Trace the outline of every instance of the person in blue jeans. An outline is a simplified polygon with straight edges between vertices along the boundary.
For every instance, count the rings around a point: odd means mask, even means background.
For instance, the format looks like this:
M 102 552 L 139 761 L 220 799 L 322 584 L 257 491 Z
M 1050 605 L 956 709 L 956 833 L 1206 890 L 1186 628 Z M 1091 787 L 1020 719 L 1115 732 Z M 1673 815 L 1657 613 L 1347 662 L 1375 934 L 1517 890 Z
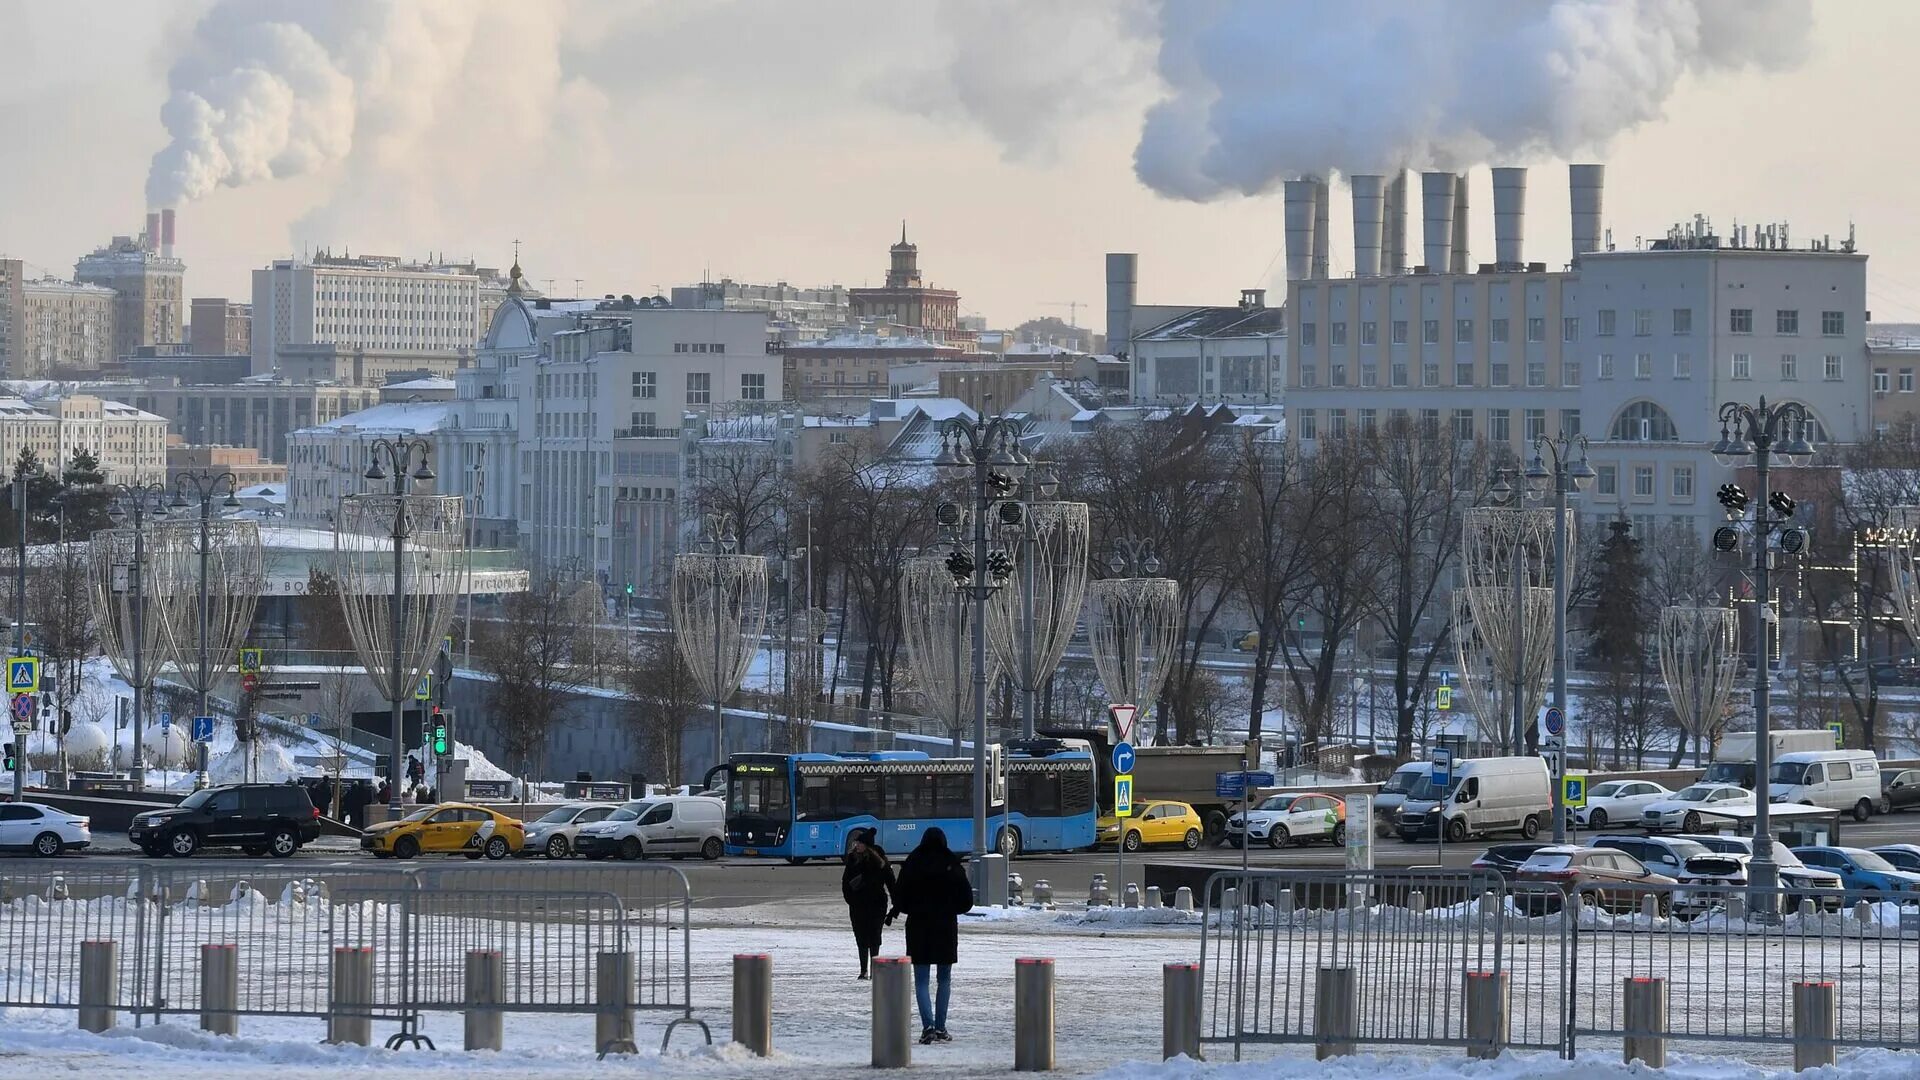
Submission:
M 923 1026 L 921 1044 L 952 1041 L 945 1027 L 951 989 L 951 969 L 958 959 L 958 917 L 973 907 L 973 891 L 960 858 L 950 850 L 943 830 L 931 827 L 901 865 L 893 893 L 894 906 L 887 919 L 890 924 L 894 916 L 905 912 L 907 952 L 913 965 L 917 1003 Z

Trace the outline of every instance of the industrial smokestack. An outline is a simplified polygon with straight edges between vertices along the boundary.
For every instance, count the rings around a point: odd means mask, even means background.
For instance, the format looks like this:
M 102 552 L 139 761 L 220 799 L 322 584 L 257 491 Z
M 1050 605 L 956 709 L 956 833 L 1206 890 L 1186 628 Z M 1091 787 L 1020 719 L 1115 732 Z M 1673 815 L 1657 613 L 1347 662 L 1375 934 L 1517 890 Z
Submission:
M 1330 238 L 1329 218 L 1330 210 L 1330 195 L 1328 183 L 1324 180 L 1315 181 L 1315 205 L 1312 274 L 1315 278 L 1326 279 L 1330 272 L 1329 250 Z
M 1422 172 L 1424 263 L 1429 273 L 1447 273 L 1452 264 L 1452 251 L 1455 232 L 1453 219 L 1456 207 L 1457 176 L 1449 172 Z
M 1137 280 L 1137 253 L 1107 253 L 1106 258 L 1106 314 L 1107 351 L 1117 356 L 1130 355 L 1132 312 L 1136 300 Z
M 150 252 L 157 251 L 160 243 L 160 226 L 161 216 L 159 211 L 151 211 L 147 213 L 145 231 L 142 238 L 142 249 Z
M 175 209 L 167 208 L 160 211 L 160 249 L 163 257 L 172 258 L 174 254 L 175 234 Z
M 1448 272 L 1456 274 L 1465 274 L 1469 272 L 1469 188 L 1467 174 L 1462 173 L 1456 177 L 1451 258 Z
M 1385 273 L 1391 275 L 1405 275 L 1408 269 L 1406 228 L 1407 224 L 1407 175 L 1405 169 L 1396 169 L 1386 190 L 1385 249 Z
M 1382 236 L 1385 215 L 1384 196 L 1385 179 L 1379 175 L 1352 175 L 1350 179 L 1354 240 L 1354 272 L 1357 277 L 1374 277 L 1380 274 Z
M 1605 166 L 1598 164 L 1574 164 L 1569 166 L 1569 185 L 1571 200 L 1571 228 L 1573 261 L 1577 262 L 1581 254 L 1600 250 L 1603 207 L 1604 173 Z
M 1496 264 L 1500 270 L 1518 270 L 1524 268 L 1524 246 L 1527 169 L 1523 167 L 1501 167 L 1492 169 L 1494 203 Z
M 1286 239 L 1286 276 L 1289 281 L 1305 279 L 1310 276 L 1315 245 L 1315 219 L 1316 181 L 1302 179 L 1285 181 L 1283 186 Z

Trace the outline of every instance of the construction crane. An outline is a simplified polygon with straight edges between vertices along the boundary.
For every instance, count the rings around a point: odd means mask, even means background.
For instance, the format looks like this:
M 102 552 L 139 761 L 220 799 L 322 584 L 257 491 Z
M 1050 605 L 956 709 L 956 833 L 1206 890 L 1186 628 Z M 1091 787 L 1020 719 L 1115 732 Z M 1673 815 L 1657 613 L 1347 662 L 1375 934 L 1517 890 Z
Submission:
M 1064 301 L 1062 302 L 1042 302 L 1040 306 L 1055 307 L 1067 307 L 1069 311 L 1068 325 L 1077 328 L 1077 310 L 1083 304 L 1078 301 Z

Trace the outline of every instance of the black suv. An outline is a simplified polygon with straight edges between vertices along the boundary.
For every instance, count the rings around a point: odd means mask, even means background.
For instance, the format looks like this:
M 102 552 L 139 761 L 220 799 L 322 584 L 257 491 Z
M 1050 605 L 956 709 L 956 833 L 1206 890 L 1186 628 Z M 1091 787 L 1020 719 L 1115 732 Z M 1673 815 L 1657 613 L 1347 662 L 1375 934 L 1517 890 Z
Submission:
M 294 785 L 240 784 L 213 787 L 194 792 L 174 808 L 143 813 L 133 818 L 128 837 L 151 858 L 167 854 L 187 858 L 204 846 L 237 847 L 250 855 L 289 856 L 319 835 L 319 812 L 312 804 L 304 788 Z

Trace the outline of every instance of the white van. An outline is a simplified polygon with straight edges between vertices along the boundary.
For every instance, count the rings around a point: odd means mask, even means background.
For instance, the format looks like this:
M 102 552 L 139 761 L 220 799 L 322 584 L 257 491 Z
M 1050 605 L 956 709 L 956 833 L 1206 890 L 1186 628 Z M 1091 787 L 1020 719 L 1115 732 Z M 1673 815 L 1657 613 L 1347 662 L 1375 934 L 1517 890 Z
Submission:
M 1376 836 L 1385 837 L 1394 831 L 1401 808 L 1411 792 L 1423 786 L 1431 774 L 1431 763 L 1422 761 L 1402 765 L 1385 781 L 1373 799 L 1373 830 Z
M 1810 805 L 1851 812 L 1856 820 L 1865 822 L 1881 797 L 1880 775 L 1877 760 L 1871 752 L 1862 750 L 1822 750 L 1782 754 L 1772 765 L 1769 787 L 1772 802 Z
M 710 861 L 724 854 L 723 802 L 709 796 L 673 795 L 630 801 L 603 821 L 582 827 L 574 840 L 575 849 L 590 860 L 614 856 L 627 859 L 667 856 L 678 859 L 695 854 Z
M 1442 827 L 1449 842 L 1465 841 L 1467 837 L 1511 830 L 1530 840 L 1551 823 L 1552 806 L 1551 783 L 1545 760 L 1537 755 L 1470 759 L 1453 763 L 1451 786 L 1443 798 L 1434 798 L 1439 792 L 1415 792 L 1402 807 L 1398 831 L 1403 840 L 1411 841 L 1432 836 Z

